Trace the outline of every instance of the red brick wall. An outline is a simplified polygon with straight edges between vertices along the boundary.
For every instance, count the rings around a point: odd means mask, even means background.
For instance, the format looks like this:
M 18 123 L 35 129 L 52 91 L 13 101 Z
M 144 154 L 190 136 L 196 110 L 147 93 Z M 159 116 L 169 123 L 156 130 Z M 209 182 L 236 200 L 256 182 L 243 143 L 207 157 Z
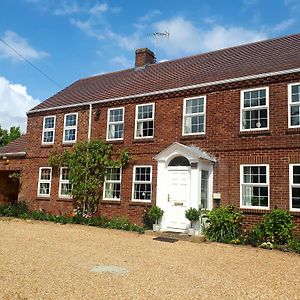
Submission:
M 194 145 L 217 157 L 218 161 L 215 167 L 214 176 L 214 192 L 221 192 L 221 204 L 231 203 L 239 207 L 239 176 L 240 164 L 249 163 L 266 163 L 270 165 L 270 207 L 289 208 L 289 197 L 288 164 L 294 162 L 300 163 L 300 129 L 288 129 L 288 114 L 287 83 L 300 81 L 300 74 L 294 74 L 266 79 L 242 82 L 165 95 L 122 102 L 93 105 L 92 138 L 106 139 L 107 108 L 125 106 L 125 123 L 124 140 L 113 143 L 116 149 L 128 148 L 133 158 L 130 166 L 124 169 L 122 179 L 121 203 L 102 202 L 100 206 L 101 213 L 108 216 L 129 216 L 132 221 L 140 223 L 147 204 L 131 202 L 132 177 L 133 165 L 144 164 L 151 164 L 153 168 L 153 203 L 155 203 L 156 187 L 156 170 L 157 164 L 153 157 L 175 141 L 188 145 Z M 52 212 L 59 213 L 72 209 L 72 202 L 58 200 L 58 174 L 53 174 L 52 188 L 50 200 L 37 199 L 38 168 L 42 166 L 47 166 L 48 155 L 52 151 L 60 152 L 69 148 L 62 145 L 64 113 L 79 112 L 78 140 L 86 140 L 88 133 L 88 122 L 89 116 L 88 105 L 80 108 L 29 115 L 28 124 L 28 135 L 27 158 L 22 177 L 23 183 L 20 197 L 29 200 L 32 208 L 42 208 Z M 269 131 L 240 132 L 240 90 L 244 88 L 269 86 Z M 206 135 L 187 137 L 182 136 L 182 126 L 183 98 L 206 94 Z M 155 101 L 155 129 L 154 138 L 149 140 L 134 140 L 135 104 L 140 103 L 149 103 Z M 41 146 L 43 115 L 57 115 L 56 123 L 55 146 Z M 99 119 L 95 121 L 94 114 L 98 108 L 100 112 Z M 246 210 L 250 213 L 254 212 L 265 213 L 265 211 L 258 211 Z M 300 213 L 293 213 L 296 217 L 300 218 Z

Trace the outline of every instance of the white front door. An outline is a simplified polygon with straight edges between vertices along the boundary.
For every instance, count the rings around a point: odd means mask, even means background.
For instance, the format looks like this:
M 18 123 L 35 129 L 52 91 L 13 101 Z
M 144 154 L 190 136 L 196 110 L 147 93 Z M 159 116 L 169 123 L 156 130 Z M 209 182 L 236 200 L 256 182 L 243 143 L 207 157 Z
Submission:
M 179 167 L 169 167 L 167 172 L 168 178 L 168 185 L 167 190 L 168 190 L 166 210 L 165 212 L 166 222 L 166 226 L 171 229 L 179 229 L 183 230 L 187 228 L 189 224 L 188 220 L 185 217 L 185 211 L 190 208 L 190 167 Z

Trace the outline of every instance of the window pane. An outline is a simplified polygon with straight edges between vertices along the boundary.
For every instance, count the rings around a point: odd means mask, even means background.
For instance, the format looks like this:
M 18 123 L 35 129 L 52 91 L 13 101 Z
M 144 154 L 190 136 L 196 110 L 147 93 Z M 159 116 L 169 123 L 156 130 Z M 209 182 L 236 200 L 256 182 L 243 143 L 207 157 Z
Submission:
M 62 171 L 61 178 L 63 180 L 69 180 L 69 170 L 66 168 L 62 168 L 61 173 Z
M 300 125 L 300 106 L 291 106 L 291 124 L 292 126 L 296 126 Z
M 71 195 L 71 184 L 69 183 L 62 183 L 61 186 L 61 195 L 63 196 L 67 196 Z
M 151 173 L 151 169 L 148 167 L 138 167 L 137 166 L 136 171 L 135 181 L 151 181 L 151 176 L 150 178 Z
M 201 208 L 208 208 L 208 199 L 209 195 L 208 191 L 209 189 L 208 182 L 208 178 L 209 172 L 205 170 L 202 170 L 201 173 Z
M 293 187 L 292 190 L 292 208 L 299 208 L 300 210 L 300 188 L 297 188 Z
M 109 122 L 122 122 L 123 120 L 123 109 L 113 109 L 115 110 L 110 110 Z
M 134 199 L 139 200 L 150 200 L 151 198 L 151 184 L 143 184 L 135 183 L 134 186 Z
M 120 183 L 105 182 L 105 198 L 110 199 L 120 199 Z
M 41 169 L 40 179 L 43 180 L 50 180 L 51 176 L 51 169 Z
M 75 141 L 76 138 L 75 133 L 76 135 L 76 130 L 74 129 L 68 129 L 66 130 L 65 131 L 65 141 Z
M 123 138 L 123 123 L 121 124 L 113 124 L 109 125 L 109 129 L 108 138 L 111 139 L 119 139 Z
M 40 183 L 39 192 L 40 195 L 49 195 L 50 193 L 50 183 Z
M 46 129 L 53 129 L 54 127 L 54 117 L 47 117 L 45 118 L 44 127 Z
M 150 105 L 140 106 L 138 108 L 138 119 L 144 119 L 153 118 L 153 106 L 151 103 Z
M 45 131 L 44 134 L 43 142 L 46 143 L 50 143 L 54 141 L 54 132 L 52 131 Z
M 66 122 L 65 126 L 76 126 L 77 116 L 76 114 L 72 114 L 70 115 L 66 115 Z
M 292 102 L 300 102 L 300 85 L 293 85 L 292 88 Z
M 137 124 L 137 137 L 152 137 L 153 135 L 153 128 L 154 124 L 153 121 L 139 121 Z
M 192 99 L 186 100 L 186 114 L 203 113 L 204 111 L 204 98 L 200 98 L 198 99 Z
M 120 180 L 121 169 L 119 168 L 111 168 L 108 170 L 108 174 L 106 176 L 106 180 L 111 181 L 113 180 L 118 181 Z

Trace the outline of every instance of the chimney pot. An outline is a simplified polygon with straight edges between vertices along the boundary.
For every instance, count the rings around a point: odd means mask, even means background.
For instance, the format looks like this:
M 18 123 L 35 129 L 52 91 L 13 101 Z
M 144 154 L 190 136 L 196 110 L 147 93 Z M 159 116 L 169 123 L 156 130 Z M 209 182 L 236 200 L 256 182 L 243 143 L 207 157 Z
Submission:
M 135 67 L 142 67 L 148 64 L 154 64 L 155 62 L 155 56 L 153 52 L 147 48 L 140 48 L 135 51 Z

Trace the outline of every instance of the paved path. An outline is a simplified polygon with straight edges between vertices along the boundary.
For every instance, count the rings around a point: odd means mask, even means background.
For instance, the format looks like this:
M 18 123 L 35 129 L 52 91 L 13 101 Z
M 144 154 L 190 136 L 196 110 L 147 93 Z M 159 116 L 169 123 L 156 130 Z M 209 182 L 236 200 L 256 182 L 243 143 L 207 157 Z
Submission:
M 78 225 L 62 225 L 44 222 L 0 219 L 0 299 L 139 299 L 296 299 L 300 299 L 300 259 L 299 255 L 246 247 L 217 244 L 198 244 L 180 241 L 173 244 L 155 241 L 149 236 L 126 232 L 102 229 Z M 111 265 L 123 268 L 129 271 L 123 274 L 99 273 L 89 271 L 96 265 Z

